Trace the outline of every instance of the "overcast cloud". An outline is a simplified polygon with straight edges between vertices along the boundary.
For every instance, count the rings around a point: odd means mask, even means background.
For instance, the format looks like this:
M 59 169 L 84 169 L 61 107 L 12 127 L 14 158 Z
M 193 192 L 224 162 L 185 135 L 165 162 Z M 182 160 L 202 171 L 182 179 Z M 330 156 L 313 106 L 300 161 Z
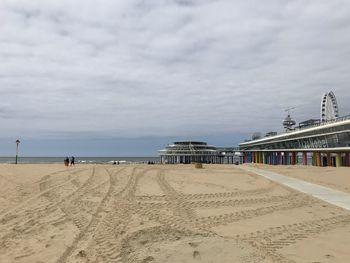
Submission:
M 350 114 L 350 2 L 346 0 L 266 0 L 262 1 L 232 0 L 10 0 L 0 0 L 0 120 L 1 124 L 0 137 L 19 136 L 42 137 L 86 136 L 99 137 L 185 136 L 219 134 L 250 134 L 255 131 L 281 130 L 281 122 L 285 114 L 284 109 L 290 106 L 296 107 L 293 114 L 297 121 L 319 117 L 321 93 L 332 90 L 336 93 L 340 108 L 340 115 Z

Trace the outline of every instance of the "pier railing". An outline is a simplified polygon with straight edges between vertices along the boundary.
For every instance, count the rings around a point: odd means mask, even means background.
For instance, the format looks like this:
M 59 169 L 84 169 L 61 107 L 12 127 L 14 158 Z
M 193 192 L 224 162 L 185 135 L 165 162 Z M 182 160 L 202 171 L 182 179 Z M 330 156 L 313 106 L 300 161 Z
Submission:
M 314 127 L 323 126 L 328 124 L 335 123 L 347 120 L 350 120 L 350 115 L 346 115 L 346 116 L 339 117 L 333 120 L 329 120 L 329 121 L 322 122 L 315 124 L 310 125 L 303 127 L 296 127 L 295 130 L 301 130 Z
M 282 133 L 278 134 L 280 135 L 281 134 L 290 133 L 290 132 L 302 130 L 315 127 L 323 126 L 328 124 L 335 123 L 343 121 L 350 120 L 350 115 L 346 115 L 346 116 L 339 117 L 333 120 L 329 120 L 329 121 L 322 122 L 315 124 L 313 124 L 301 127 L 295 127 L 295 129 Z M 250 142 L 254 141 L 256 140 L 246 140 L 245 142 Z M 260 139 L 255 139 L 258 140 Z M 263 138 L 259 138 L 261 139 Z

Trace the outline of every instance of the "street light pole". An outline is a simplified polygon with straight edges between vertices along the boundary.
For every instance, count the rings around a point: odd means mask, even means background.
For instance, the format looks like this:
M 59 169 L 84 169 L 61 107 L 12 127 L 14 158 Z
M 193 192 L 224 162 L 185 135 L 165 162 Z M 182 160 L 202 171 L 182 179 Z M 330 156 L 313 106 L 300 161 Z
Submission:
M 20 140 L 17 139 L 16 142 L 16 157 L 15 164 L 18 164 L 18 153 L 19 149 L 18 151 Z

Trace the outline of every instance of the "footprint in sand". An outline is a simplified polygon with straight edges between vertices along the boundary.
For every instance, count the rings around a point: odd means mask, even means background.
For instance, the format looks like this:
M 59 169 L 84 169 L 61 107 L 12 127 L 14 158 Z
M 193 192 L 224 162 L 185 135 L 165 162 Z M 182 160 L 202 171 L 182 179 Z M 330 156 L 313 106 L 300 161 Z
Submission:
M 150 256 L 146 257 L 146 258 L 142 260 L 142 263 L 148 263 L 154 261 L 154 258 L 151 256 Z
M 81 257 L 85 258 L 87 255 L 85 251 L 84 250 L 80 250 L 78 253 L 78 256 Z
M 195 258 L 196 260 L 196 258 L 200 259 L 200 252 L 195 250 L 194 252 L 193 250 L 193 258 Z

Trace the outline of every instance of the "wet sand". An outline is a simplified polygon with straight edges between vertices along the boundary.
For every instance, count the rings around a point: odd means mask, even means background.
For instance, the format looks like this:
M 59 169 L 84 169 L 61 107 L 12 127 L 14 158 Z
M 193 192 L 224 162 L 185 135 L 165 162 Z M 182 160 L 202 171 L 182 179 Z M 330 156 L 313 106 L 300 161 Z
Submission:
M 219 165 L 205 165 L 203 169 L 196 169 L 191 165 L 169 165 L 165 166 L 151 165 L 79 165 L 67 168 L 60 165 L 0 165 L 0 262 L 141 262 L 286 262 L 350 262 L 348 247 L 350 240 L 350 212 L 323 202 L 270 181 L 260 176 L 239 170 L 239 166 Z M 330 168 L 315 171 L 304 167 L 271 167 L 267 169 L 281 169 L 280 173 L 297 177 L 310 175 L 311 181 L 345 188 L 346 179 L 342 173 L 346 168 L 333 172 L 338 175 L 327 181 Z

